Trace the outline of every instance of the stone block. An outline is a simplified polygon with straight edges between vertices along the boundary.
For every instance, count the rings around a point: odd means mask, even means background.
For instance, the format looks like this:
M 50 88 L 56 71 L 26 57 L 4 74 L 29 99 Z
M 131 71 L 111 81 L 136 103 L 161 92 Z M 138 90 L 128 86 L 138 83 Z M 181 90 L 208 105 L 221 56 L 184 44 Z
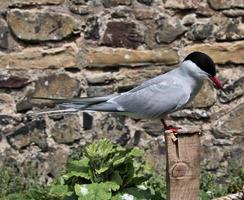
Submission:
M 17 38 L 21 40 L 34 42 L 51 41 L 58 41 L 68 37 L 79 29 L 79 25 L 77 21 L 70 15 L 65 14 L 56 12 L 40 11 L 33 11 L 27 10 L 13 9 L 8 12 L 7 18 L 9 26 Z
M 143 35 L 141 34 L 139 30 L 137 30 L 136 24 L 131 22 L 111 21 L 113 22 L 108 22 L 107 25 L 105 32 L 103 36 L 103 42 L 101 42 L 105 45 L 113 47 L 122 47 L 136 49 L 139 45 L 143 43 L 144 39 Z
M 71 144 L 80 139 L 81 139 L 82 135 L 82 127 L 79 121 L 79 117 L 72 115 L 73 116 L 68 116 L 61 120 L 56 121 L 50 131 L 50 134 L 54 139 L 57 143 L 62 144 Z
M 235 8 L 244 8 L 244 1 L 242 0 L 208 0 L 209 4 L 213 9 L 218 10 L 226 9 Z
M 72 43 L 70 44 L 66 44 L 60 47 L 56 48 L 49 48 L 51 49 L 43 48 L 39 47 L 27 48 L 20 52 L 2 53 L 0 51 L 0 69 L 9 69 L 13 70 L 28 69 L 45 69 L 70 68 L 77 67 L 78 65 L 77 51 L 78 52 L 76 45 Z
M 186 55 L 191 52 L 196 51 L 204 52 L 205 53 L 211 56 L 215 63 L 220 64 L 225 64 L 229 63 L 238 64 L 244 64 L 244 42 L 242 41 L 238 41 L 240 42 L 233 42 L 229 43 L 229 42 L 218 43 L 200 44 L 196 44 L 189 46 L 185 47 L 184 50 L 186 53 Z
M 38 146 L 38 147 L 44 151 L 46 151 L 48 147 L 47 141 L 46 140 L 47 136 L 45 130 L 46 124 L 45 126 L 45 121 L 41 120 L 36 120 L 27 123 L 23 126 L 14 130 L 12 134 L 8 135 L 8 141 L 10 142 L 11 146 L 15 148 L 16 149 L 21 149 L 26 147 L 32 144 L 33 143 Z
M 177 64 L 179 61 L 179 57 L 176 51 L 175 51 L 171 49 L 167 49 L 143 50 L 132 50 L 120 48 L 115 49 L 111 48 L 93 48 L 95 49 L 90 49 L 85 58 L 87 67 L 102 67 L 125 66 L 140 66 L 152 64 L 163 64 L 170 65 Z
M 60 97 L 58 98 L 65 97 L 70 98 L 78 95 L 80 90 L 80 86 L 79 81 L 75 79 L 70 77 L 66 74 L 54 74 L 49 76 L 43 77 L 37 80 L 35 84 L 35 88 L 31 93 L 30 91 L 30 96 L 41 97 Z
M 186 28 L 181 22 L 178 18 L 164 18 L 157 20 L 158 30 L 155 34 L 155 38 L 158 44 L 164 43 L 168 44 L 172 42 L 178 38 L 184 33 L 186 32 Z
M 0 76 L 0 88 L 13 89 L 20 89 L 24 87 L 30 83 L 29 79 L 27 78 L 17 76 L 13 76 L 9 75 L 11 76 L 5 76 L 7 77 Z
M 165 8 L 178 9 L 196 9 L 200 3 L 202 1 L 198 0 L 193 0 L 189 1 L 183 0 L 167 0 L 165 4 Z

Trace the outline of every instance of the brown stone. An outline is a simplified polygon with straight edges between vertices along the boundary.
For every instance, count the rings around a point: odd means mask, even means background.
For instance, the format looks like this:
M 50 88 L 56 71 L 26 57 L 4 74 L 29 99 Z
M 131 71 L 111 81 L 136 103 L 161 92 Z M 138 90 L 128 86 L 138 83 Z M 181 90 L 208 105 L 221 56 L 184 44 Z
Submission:
M 55 122 L 55 123 L 50 132 L 50 133 L 56 142 L 62 144 L 70 144 L 76 141 L 77 140 L 81 139 L 82 135 L 81 134 L 82 128 L 80 123 L 79 122 L 79 117 L 72 115 L 73 116 L 69 116 L 63 120 Z
M 44 168 L 47 174 L 46 173 L 46 177 L 48 175 L 52 177 L 58 177 L 56 176 L 60 175 L 61 171 L 63 171 L 67 162 L 67 161 L 69 154 L 69 149 L 62 146 L 58 146 L 54 151 L 49 154 L 47 159 L 46 160 L 45 165 L 46 169 Z M 41 170 L 43 170 L 42 168 Z
M 115 76 L 116 80 L 117 78 L 118 88 L 120 89 L 124 89 L 129 88 L 129 89 L 136 86 L 140 84 L 146 80 L 154 77 L 162 73 L 162 67 L 144 67 L 146 68 L 134 69 L 129 70 L 125 68 L 122 68 Z M 168 68 L 168 70 L 171 70 L 171 68 Z
M 12 96 L 8 94 L 2 93 L 0 93 L 0 113 L 2 113 L 6 115 L 9 114 L 14 114 L 15 110 L 15 102 Z
M 41 78 L 36 82 L 35 89 L 31 94 L 31 96 L 40 97 L 68 97 L 70 98 L 74 96 L 77 96 L 80 90 L 80 88 L 79 81 L 68 76 L 69 75 L 63 74 L 55 74 L 45 77 Z
M 229 17 L 243 17 L 244 15 L 244 9 L 232 9 L 228 10 L 224 10 L 223 13 L 225 15 Z
M 216 137 L 221 137 L 219 138 L 228 137 L 233 137 L 233 135 L 238 134 L 242 135 L 244 132 L 244 103 L 241 103 L 236 107 L 226 116 L 221 117 L 215 124 L 214 132 Z
M 200 44 L 197 44 L 185 47 L 185 49 L 184 49 L 186 53 L 187 54 L 194 51 L 198 51 L 203 52 L 211 56 L 215 63 L 220 64 L 232 63 L 237 64 L 243 64 L 244 62 L 244 42 L 242 41 L 238 42 L 234 42 L 230 43 L 226 42 L 222 43 Z
M 64 0 L 6 0 L 8 1 L 2 0 L 4 1 L 1 1 L 0 5 L 0 9 L 1 11 L 5 11 L 8 7 L 21 7 L 25 6 L 42 5 L 58 5 L 64 2 Z
M 201 1 L 199 0 L 193 0 L 189 1 L 183 0 L 167 0 L 165 4 L 166 9 L 167 8 L 180 9 L 195 9 L 197 8 Z
M 132 48 L 134 49 L 138 47 L 144 40 L 144 39 L 139 30 L 137 30 L 136 25 L 135 23 L 127 22 L 120 22 L 115 21 L 111 22 L 108 22 L 107 27 L 104 34 L 103 39 L 103 44 L 108 46 L 115 47 L 119 47 Z
M 13 9 L 7 14 L 8 23 L 11 29 L 18 39 L 28 41 L 58 41 L 68 37 L 69 36 L 79 29 L 78 24 L 74 18 L 69 15 L 55 12 L 39 11 L 25 11 L 17 9 Z
M 22 88 L 29 84 L 29 79 L 16 76 L 10 76 L 2 78 L 0 75 L 0 88 L 17 89 Z
M 73 43 L 71 44 L 67 44 L 63 46 L 58 48 L 54 48 L 46 49 L 37 47 L 35 48 L 27 48 L 20 52 L 4 53 L 0 53 L 0 69 L 48 69 L 63 68 L 76 67 L 78 64 L 78 60 L 76 56 L 77 52 L 77 48 Z
M 209 3 L 212 8 L 218 10 L 224 9 L 237 8 L 244 8 L 244 1 L 242 0 L 209 0 Z
M 20 6 L 18 7 L 29 5 L 56 5 L 63 3 L 64 0 L 23 0 L 25 1 L 21 0 L 9 0 L 8 3 L 9 1 L 9 6 L 13 7 L 17 7 Z
M 216 99 L 216 94 L 214 89 L 212 85 L 209 81 L 206 81 L 198 95 L 195 98 L 191 104 L 191 106 L 192 106 L 196 108 L 204 108 L 212 106 L 215 103 Z
M 143 20 L 154 19 L 155 15 L 156 17 L 156 12 L 152 9 L 135 9 L 134 12 L 135 18 L 139 20 Z
M 148 50 L 131 50 L 120 48 L 116 49 L 108 48 L 98 48 L 94 49 L 90 49 L 87 55 L 86 56 L 86 63 L 88 67 L 97 67 L 120 66 L 141 66 L 151 64 L 153 63 L 170 65 L 175 64 L 179 62 L 179 57 L 176 51 L 170 49 L 170 50 L 166 49 Z

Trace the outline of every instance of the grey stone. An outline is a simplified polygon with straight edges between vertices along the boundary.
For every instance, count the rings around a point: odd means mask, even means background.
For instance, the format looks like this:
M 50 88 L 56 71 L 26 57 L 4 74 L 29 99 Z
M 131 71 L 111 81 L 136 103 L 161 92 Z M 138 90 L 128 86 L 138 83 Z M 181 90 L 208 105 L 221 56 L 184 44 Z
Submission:
M 18 39 L 28 41 L 39 41 L 37 42 L 46 41 L 58 41 L 68 37 L 79 29 L 78 22 L 74 18 L 69 15 L 61 13 L 52 12 L 36 11 L 26 11 L 17 9 L 13 9 L 7 14 L 8 23 L 12 31 Z
M 1 18 L 0 21 L 0 48 L 1 50 L 5 50 L 8 49 L 9 44 L 8 40 L 8 36 L 9 30 L 7 25 Z
M 182 110 L 175 112 L 171 114 L 170 113 L 170 117 L 175 118 L 186 118 L 200 120 L 205 120 L 210 118 L 210 117 L 209 113 L 205 110 L 201 109 L 195 109 L 193 110 Z
M 156 137 L 162 135 L 163 135 L 163 128 L 162 124 L 158 121 L 147 121 L 143 123 L 142 127 L 145 131 L 148 134 L 154 137 Z
M 71 115 L 73 116 L 65 116 L 63 120 L 59 120 L 55 122 L 54 126 L 51 128 L 50 133 L 56 142 L 60 144 L 71 144 L 78 140 L 82 138 L 82 127 L 77 116 Z
M 8 134 L 16 128 L 14 127 L 17 127 L 21 122 L 22 121 L 22 117 L 18 115 L 14 115 L 0 114 L 0 138 L 2 134 L 3 135 L 7 135 Z
M 242 19 L 237 18 L 235 19 L 228 19 L 218 32 L 216 34 L 216 39 L 222 41 L 240 40 L 244 38 L 244 25 L 241 20 Z
M 70 5 L 69 7 L 70 11 L 76 14 L 82 15 L 86 15 L 90 13 L 90 9 L 89 6 L 83 5 Z
M 90 113 L 84 112 L 83 113 L 83 128 L 84 130 L 88 130 L 92 129 L 93 123 L 93 117 Z
M 152 6 L 151 5 L 153 2 L 153 0 L 137 0 L 138 2 L 144 4 L 148 6 Z
M 244 133 L 244 103 L 242 103 L 236 107 L 226 116 L 224 116 L 218 120 L 215 124 L 214 129 L 214 134 L 216 138 L 231 138 L 235 135 L 240 135 Z
M 224 152 L 222 148 L 223 147 L 217 147 L 215 146 L 211 147 L 207 146 L 203 146 L 202 156 L 204 156 L 204 159 L 202 163 L 205 167 L 206 165 L 206 169 L 213 170 L 217 170 L 219 168 L 220 164 L 220 163 L 224 161 Z
M 157 20 L 158 29 L 155 35 L 155 40 L 156 38 L 157 43 L 167 43 L 167 44 L 172 42 L 181 36 L 186 31 L 186 27 L 182 25 L 181 21 L 177 18 L 165 18 Z
M 191 36 L 189 37 L 193 40 L 202 40 L 206 39 L 210 36 L 212 35 L 214 27 L 213 24 L 209 23 L 205 23 L 207 24 L 194 24 L 192 27 Z
M 70 2 L 76 5 L 83 5 L 87 3 L 89 1 L 87 0 L 69 0 Z
M 126 125 L 125 127 L 125 117 L 116 115 L 109 114 L 105 116 L 105 117 L 100 123 L 101 130 L 96 130 L 97 134 L 96 139 L 108 138 L 110 140 L 116 143 L 118 143 L 124 146 L 125 145 L 126 145 L 130 138 L 130 131 Z
M 33 143 L 39 147 L 42 151 L 46 151 L 48 147 L 47 141 L 46 140 L 47 136 L 45 132 L 45 126 L 46 128 L 45 121 L 41 120 L 35 120 L 25 124 L 25 125 L 15 130 L 10 134 L 8 134 L 8 140 L 12 147 L 19 149 L 25 148 Z
M 233 142 L 231 140 L 225 139 L 214 139 L 213 142 L 214 145 L 221 146 L 229 146 L 233 145 Z
M 115 9 L 115 11 L 110 15 L 114 18 L 126 18 L 130 16 L 131 12 L 131 10 L 127 8 L 118 8 L 120 9 Z
M 87 78 L 88 83 L 93 84 L 107 84 L 113 81 L 114 81 L 115 77 L 114 77 L 113 73 L 109 72 L 104 72 L 96 71 L 95 74 L 93 70 L 92 72 L 90 71 L 86 71 L 85 74 L 86 80 Z
M 109 8 L 109 7 L 113 7 L 121 5 L 125 5 L 127 6 L 131 5 L 132 1 L 133 0 L 102 0 L 104 7 Z
M 99 29 L 100 31 L 99 26 L 98 17 L 92 16 L 93 17 L 89 17 L 86 22 L 86 27 L 84 32 L 86 40 L 87 39 L 91 39 L 96 40 L 100 38 Z
M 219 95 L 219 101 L 224 104 L 230 103 L 232 101 L 243 96 L 244 92 L 244 76 L 239 79 L 233 82 L 233 83 L 226 86 L 225 87 L 225 93 L 227 94 L 221 93 Z
M 195 14 L 190 14 L 183 17 L 182 22 L 182 24 L 186 26 L 190 26 L 195 23 L 197 19 L 196 18 L 196 14 L 194 13 Z
M 93 96 L 101 96 L 108 95 L 114 93 L 115 89 L 116 88 L 112 85 L 106 85 L 104 86 L 89 86 L 89 88 L 87 90 L 87 95 L 92 97 Z

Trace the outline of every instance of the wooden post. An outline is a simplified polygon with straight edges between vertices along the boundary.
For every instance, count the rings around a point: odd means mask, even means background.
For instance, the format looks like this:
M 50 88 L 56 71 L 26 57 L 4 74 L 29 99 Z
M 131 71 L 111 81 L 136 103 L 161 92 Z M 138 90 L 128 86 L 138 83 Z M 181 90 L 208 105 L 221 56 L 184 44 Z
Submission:
M 166 151 L 166 160 L 167 165 L 166 168 L 167 193 L 167 200 L 199 200 L 200 196 L 200 137 L 199 130 L 195 128 L 179 129 L 176 135 L 170 131 L 165 131 Z

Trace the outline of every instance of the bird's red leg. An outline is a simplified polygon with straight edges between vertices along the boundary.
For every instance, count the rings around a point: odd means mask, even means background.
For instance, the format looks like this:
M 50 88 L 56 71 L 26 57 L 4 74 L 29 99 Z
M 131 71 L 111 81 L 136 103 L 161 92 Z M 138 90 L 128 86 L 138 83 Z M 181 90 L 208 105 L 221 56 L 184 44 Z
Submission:
M 171 125 L 168 126 L 164 120 L 165 119 L 161 119 L 161 121 L 163 125 L 165 130 L 169 130 L 173 132 L 173 133 L 177 133 L 178 129 L 182 129 L 179 127 L 174 127 Z

